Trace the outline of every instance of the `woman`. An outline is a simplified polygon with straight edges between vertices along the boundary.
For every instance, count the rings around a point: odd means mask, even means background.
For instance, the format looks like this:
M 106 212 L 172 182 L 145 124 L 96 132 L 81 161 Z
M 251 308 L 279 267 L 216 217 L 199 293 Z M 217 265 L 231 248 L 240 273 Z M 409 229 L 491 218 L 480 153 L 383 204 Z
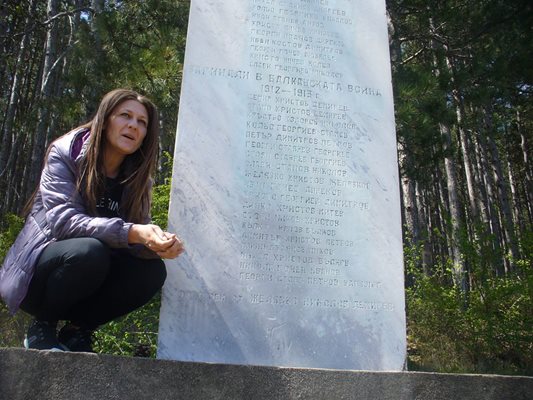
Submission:
M 158 146 L 158 117 L 156 107 L 146 98 L 133 91 L 118 89 L 105 95 L 93 119 L 56 140 L 49 147 L 40 183 L 31 200 L 31 208 L 24 227 L 5 258 L 3 267 L 0 271 L 0 293 L 13 314 L 20 308 L 35 317 L 28 329 L 25 348 L 92 352 L 91 335 L 96 328 L 147 303 L 165 282 L 166 270 L 162 258 L 174 258 L 183 252 L 183 246 L 177 236 L 149 223 L 151 177 L 155 169 Z M 67 321 L 57 334 L 58 320 Z

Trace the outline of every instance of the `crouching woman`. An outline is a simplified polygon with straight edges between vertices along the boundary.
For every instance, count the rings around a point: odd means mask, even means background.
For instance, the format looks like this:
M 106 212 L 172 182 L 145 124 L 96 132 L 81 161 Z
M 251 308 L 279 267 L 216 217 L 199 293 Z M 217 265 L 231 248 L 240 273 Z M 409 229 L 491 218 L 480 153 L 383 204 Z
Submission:
M 133 91 L 118 89 L 105 95 L 94 118 L 89 122 L 73 130 L 54 141 L 49 147 L 39 185 L 32 198 L 24 227 L 6 256 L 0 275 L 0 294 L 13 314 L 20 308 L 35 317 L 27 331 L 24 347 L 45 350 L 64 350 L 92 352 L 91 335 L 98 327 L 147 303 L 162 286 L 166 277 L 166 270 L 162 258 L 174 258 L 183 252 L 183 244 L 177 236 L 150 223 L 151 187 L 158 149 L 158 111 L 149 99 Z M 58 333 L 58 321 L 66 321 Z

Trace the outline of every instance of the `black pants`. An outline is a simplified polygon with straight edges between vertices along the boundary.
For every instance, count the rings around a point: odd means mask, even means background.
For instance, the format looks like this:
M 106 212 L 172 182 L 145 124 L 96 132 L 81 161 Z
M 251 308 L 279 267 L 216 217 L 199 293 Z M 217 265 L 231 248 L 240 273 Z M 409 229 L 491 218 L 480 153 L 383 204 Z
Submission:
M 112 249 L 98 239 L 90 238 L 74 238 L 50 243 L 40 257 L 26 297 L 22 303 L 21 308 L 38 319 L 46 321 L 67 320 L 75 324 L 89 329 L 93 329 L 118 317 L 126 314 L 147 303 L 162 286 L 166 277 L 166 270 L 163 261 L 159 259 L 141 259 L 116 249 Z

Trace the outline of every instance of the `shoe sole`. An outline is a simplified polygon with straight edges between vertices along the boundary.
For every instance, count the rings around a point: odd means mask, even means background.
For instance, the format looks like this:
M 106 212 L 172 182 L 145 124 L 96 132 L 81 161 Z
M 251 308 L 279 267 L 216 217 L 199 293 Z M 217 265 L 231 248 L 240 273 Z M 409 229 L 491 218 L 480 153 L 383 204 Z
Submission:
M 24 348 L 29 350 L 30 349 L 34 350 L 47 351 L 58 352 L 62 352 L 66 350 L 54 347 L 53 347 L 49 349 L 40 349 L 30 348 L 29 345 L 27 338 L 25 338 L 23 344 L 24 344 Z

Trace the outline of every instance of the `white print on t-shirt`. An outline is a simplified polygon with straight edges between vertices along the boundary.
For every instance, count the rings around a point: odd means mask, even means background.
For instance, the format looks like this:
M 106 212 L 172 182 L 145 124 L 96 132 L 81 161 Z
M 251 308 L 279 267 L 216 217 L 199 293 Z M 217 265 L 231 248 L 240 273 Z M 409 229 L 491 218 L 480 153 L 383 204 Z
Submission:
M 112 212 L 116 212 L 118 209 L 119 205 L 118 201 L 113 201 L 113 200 L 109 198 L 105 199 L 106 198 L 101 198 L 99 202 L 96 204 L 96 208 L 108 208 L 106 209 Z M 107 202 L 107 207 L 106 205 Z

